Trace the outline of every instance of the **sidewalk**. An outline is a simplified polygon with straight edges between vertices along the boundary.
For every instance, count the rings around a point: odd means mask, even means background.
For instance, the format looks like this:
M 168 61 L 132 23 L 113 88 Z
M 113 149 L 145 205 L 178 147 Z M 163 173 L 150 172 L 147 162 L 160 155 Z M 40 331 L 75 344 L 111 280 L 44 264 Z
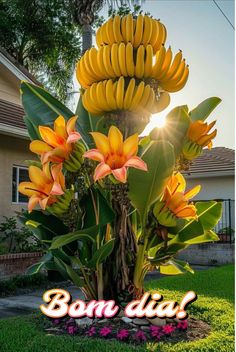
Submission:
M 46 289 L 40 289 L 28 294 L 20 295 L 16 296 L 12 296 L 4 298 L 0 298 L 0 319 L 16 316 L 29 314 L 33 311 L 39 311 L 39 306 L 43 303 L 42 296 Z M 84 296 L 80 290 L 74 286 L 69 286 L 67 289 L 71 295 L 73 300 L 79 299 L 83 299 Z M 149 272 L 146 278 L 146 282 L 148 280 L 158 279 L 166 276 L 156 272 Z M 210 268 L 209 266 L 200 266 L 192 265 L 193 269 L 197 271 L 198 270 L 206 270 Z

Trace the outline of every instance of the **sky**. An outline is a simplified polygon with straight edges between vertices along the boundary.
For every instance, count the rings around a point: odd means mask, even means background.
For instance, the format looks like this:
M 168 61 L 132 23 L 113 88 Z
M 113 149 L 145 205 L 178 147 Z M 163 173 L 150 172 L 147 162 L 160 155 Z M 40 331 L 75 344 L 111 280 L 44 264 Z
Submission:
M 187 104 L 190 110 L 196 106 L 202 101 L 211 96 L 217 96 L 223 99 L 221 103 L 210 116 L 207 121 L 211 122 L 217 118 L 217 126 L 218 134 L 214 141 L 214 146 L 222 146 L 234 148 L 234 113 L 235 109 L 234 74 L 234 30 L 227 21 L 212 0 L 146 0 L 142 6 L 144 12 L 149 11 L 153 17 L 161 20 L 165 25 L 167 29 L 167 36 L 166 47 L 171 46 L 173 52 L 176 53 L 181 49 L 190 69 L 189 79 L 185 87 L 179 92 L 171 94 L 171 102 L 167 109 L 163 112 L 152 118 L 149 126 L 145 129 L 145 134 L 157 125 L 160 120 L 163 121 L 166 115 L 173 107 Z M 230 21 L 234 24 L 234 0 L 217 0 L 217 3 L 228 17 Z M 104 7 L 101 13 L 106 19 L 107 16 L 107 9 Z

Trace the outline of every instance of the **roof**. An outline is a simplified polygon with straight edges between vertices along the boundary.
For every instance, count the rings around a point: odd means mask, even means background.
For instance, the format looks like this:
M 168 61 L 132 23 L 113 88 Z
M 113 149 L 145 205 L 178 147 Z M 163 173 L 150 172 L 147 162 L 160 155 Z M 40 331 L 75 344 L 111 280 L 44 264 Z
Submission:
M 3 48 L 0 45 L 0 63 L 2 63 L 20 80 L 26 80 L 32 83 L 39 85 L 41 85 L 31 73 L 24 67 L 13 57 Z
M 210 177 L 219 176 L 234 175 L 235 165 L 235 150 L 224 147 L 216 147 L 209 150 L 204 148 L 202 155 L 195 159 L 191 165 L 189 170 L 185 173 L 186 177 L 194 178 L 197 177 Z
M 28 134 L 26 128 L 23 118 L 25 114 L 23 109 L 20 105 L 0 99 L 0 131 L 4 132 L 7 134 L 13 134 L 27 138 Z

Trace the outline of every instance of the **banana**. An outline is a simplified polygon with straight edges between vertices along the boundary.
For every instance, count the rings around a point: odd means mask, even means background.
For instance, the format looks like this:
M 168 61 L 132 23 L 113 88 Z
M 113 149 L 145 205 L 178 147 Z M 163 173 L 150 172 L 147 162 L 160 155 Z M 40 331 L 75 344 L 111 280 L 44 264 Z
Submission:
M 133 18 L 132 14 L 128 14 L 126 18 L 126 40 L 128 44 L 130 42 L 132 45 L 133 43 L 133 32 L 134 34 L 133 25 Z
M 103 45 L 107 45 L 109 44 L 109 40 L 107 36 L 107 30 L 106 32 L 107 23 L 108 22 L 104 23 L 101 27 L 101 37 L 103 44 Z
M 88 88 L 82 96 L 82 102 L 86 110 L 91 113 L 95 115 L 100 115 L 101 113 L 101 109 L 96 105 L 92 102 L 90 95 L 91 89 L 93 85 L 98 85 L 95 83 L 89 88 Z
M 152 35 L 152 21 L 150 17 L 146 15 L 144 17 L 144 27 L 143 34 L 142 43 L 145 47 L 148 44 Z
M 157 20 L 153 19 L 151 19 L 152 23 L 152 32 L 150 40 L 150 45 L 151 43 L 152 47 L 154 47 L 156 42 L 157 42 L 159 34 L 159 26 Z
M 172 58 L 172 51 L 170 47 L 169 47 L 167 51 L 166 52 L 165 59 L 162 66 L 161 70 L 161 74 L 156 78 L 161 81 L 164 77 L 165 79 L 166 74 L 168 71 L 171 64 Z
M 102 77 L 100 75 L 99 77 L 99 73 L 96 71 L 96 67 L 94 70 L 93 67 L 91 60 L 90 61 L 91 53 L 90 55 L 91 49 L 90 49 L 86 51 L 84 55 L 84 59 L 85 67 L 88 73 L 93 77 L 94 77 L 95 82 L 96 81 L 98 80 Z M 96 50 L 94 47 L 93 49 L 96 51 Z
M 167 83 L 162 85 L 162 88 L 168 92 L 176 92 L 182 89 L 185 85 L 187 81 L 189 73 L 189 69 L 188 64 L 185 68 L 184 72 L 180 80 L 175 84 L 172 83 L 168 84 Z
M 163 34 L 162 43 L 165 43 L 166 41 L 167 35 L 167 31 L 165 26 L 160 22 L 160 24 L 163 30 Z
M 133 55 L 133 47 L 131 43 L 128 43 L 126 46 L 126 67 L 128 76 L 133 77 L 134 75 L 135 68 L 134 64 Z
M 118 109 L 123 109 L 124 97 L 124 77 L 120 77 L 117 84 L 116 97 L 116 101 Z
M 100 71 L 103 75 L 104 79 L 109 78 L 109 76 L 105 68 L 104 62 L 103 60 L 104 52 L 104 48 L 106 47 L 102 46 L 98 51 L 97 58 L 98 66 L 100 70 Z
M 136 21 L 136 25 L 134 37 L 134 44 L 133 44 L 136 49 L 141 43 L 143 35 L 143 31 L 144 21 L 143 15 L 139 14 Z
M 150 113 L 155 113 L 155 105 L 156 97 L 155 93 L 153 89 L 151 89 L 150 92 L 147 104 L 147 108 Z
M 161 46 L 160 50 L 156 52 L 156 61 L 154 67 L 153 65 L 152 73 L 152 77 L 156 79 L 160 75 L 162 67 L 162 65 L 164 61 L 166 53 L 166 50 L 164 46 Z
M 130 108 L 131 111 L 135 110 L 139 103 L 142 97 L 144 90 L 145 85 L 143 81 L 142 82 L 141 81 L 137 87 L 136 87 L 133 97 L 132 102 Z
M 144 67 L 144 77 L 151 77 L 152 72 L 152 68 L 153 52 L 152 45 L 147 45 L 146 50 L 146 55 Z
M 110 18 L 106 23 L 106 34 L 110 45 L 111 45 L 115 42 L 115 38 L 113 28 L 113 18 Z
M 149 86 L 151 85 L 146 85 L 144 89 L 144 91 L 141 99 L 135 110 L 137 112 L 142 112 L 146 113 L 148 109 L 148 106 L 147 106 L 150 94 L 151 87 Z
M 122 17 L 121 22 L 121 31 L 123 39 L 124 42 L 127 43 L 126 34 L 126 23 L 127 17 L 126 15 Z
M 91 103 L 94 109 L 96 110 L 96 109 L 100 110 L 99 105 L 99 103 L 97 99 L 97 91 L 96 93 L 97 85 L 99 83 L 94 83 L 90 88 L 88 94 L 88 100 L 92 102 Z
M 163 111 L 170 103 L 170 95 L 166 92 L 162 92 L 161 91 L 160 96 L 157 100 L 156 98 L 155 109 L 155 113 L 157 113 Z
M 88 56 L 89 58 L 90 66 L 93 72 L 97 75 L 99 80 L 102 79 L 104 79 L 103 75 L 98 65 L 97 54 L 97 50 L 93 47 L 87 52 L 89 52 Z
M 123 41 L 123 38 L 121 32 L 121 17 L 118 15 L 116 15 L 113 20 L 113 31 L 116 44 L 117 43 L 119 43 Z
M 98 47 L 98 48 L 102 46 L 103 44 L 101 36 L 101 27 L 99 27 L 96 33 L 96 43 Z
M 120 43 L 119 45 L 118 54 L 120 70 L 123 77 L 124 75 L 126 78 L 127 74 L 126 64 L 125 55 L 126 57 L 125 52 L 126 50 L 125 45 L 124 43 Z
M 78 81 L 83 88 L 88 88 L 89 86 L 89 82 L 86 80 L 81 71 L 81 64 L 80 60 L 77 64 L 76 69 L 76 77 Z
M 181 63 L 182 57 L 182 51 L 180 50 L 175 56 L 173 61 L 168 71 L 164 80 L 162 80 L 164 81 L 162 82 L 171 80 L 174 75 L 175 75 L 178 70 Z
M 135 69 L 135 75 L 136 77 L 141 79 L 144 75 L 144 56 L 145 50 L 143 45 L 140 45 L 138 48 L 137 53 Z
M 102 81 L 100 81 L 97 85 L 96 89 L 96 93 L 98 104 L 99 102 L 99 107 L 104 111 L 109 111 L 108 103 L 107 103 L 106 99 L 104 86 Z
M 107 81 L 105 89 L 106 99 L 106 100 L 111 111 L 116 110 L 117 108 L 116 100 L 115 100 L 113 92 L 113 83 L 112 79 L 111 79 Z
M 89 70 L 89 66 L 85 56 L 86 55 L 82 56 L 81 61 L 80 59 L 81 67 L 81 73 L 89 83 L 90 86 L 93 82 L 97 81 L 96 80 L 96 78 Z
M 133 77 L 129 82 L 128 86 L 125 93 L 124 102 L 124 106 L 123 106 L 125 110 L 129 110 L 129 108 L 131 104 L 134 91 L 135 85 L 135 80 Z
M 156 52 L 159 50 L 160 50 L 161 46 L 165 43 L 165 28 L 159 20 L 154 20 L 157 22 L 159 31 L 158 32 L 157 39 L 154 45 L 153 46 L 153 51 Z
M 113 83 L 113 87 L 112 94 L 115 100 L 115 104 L 116 106 L 115 110 L 117 110 L 118 106 L 117 107 L 116 96 L 117 89 L 118 81 L 116 81 Z
M 122 75 L 121 72 L 119 65 L 118 52 L 118 48 L 119 48 L 117 43 L 114 43 L 111 48 L 111 62 L 113 70 L 116 76 L 116 77 L 120 77 Z
M 110 45 L 108 45 L 104 46 L 104 48 L 103 57 L 105 68 L 108 74 L 109 79 L 110 77 L 115 78 L 116 76 L 111 64 L 111 49 Z
M 185 59 L 184 59 L 179 66 L 179 67 L 176 73 L 172 78 L 170 81 L 171 84 L 171 82 L 175 82 L 177 83 L 182 77 L 184 73 L 186 65 L 185 63 Z

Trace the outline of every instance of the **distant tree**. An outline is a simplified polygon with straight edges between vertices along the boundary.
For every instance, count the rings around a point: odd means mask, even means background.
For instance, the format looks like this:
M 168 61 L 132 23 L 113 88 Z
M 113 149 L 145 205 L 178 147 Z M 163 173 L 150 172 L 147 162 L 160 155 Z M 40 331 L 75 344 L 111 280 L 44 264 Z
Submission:
M 0 45 L 4 47 L 17 61 L 23 65 L 56 96 L 65 102 L 70 86 L 75 64 L 81 54 L 81 29 L 73 19 L 73 2 L 69 0 L 4 0 L 0 0 Z

